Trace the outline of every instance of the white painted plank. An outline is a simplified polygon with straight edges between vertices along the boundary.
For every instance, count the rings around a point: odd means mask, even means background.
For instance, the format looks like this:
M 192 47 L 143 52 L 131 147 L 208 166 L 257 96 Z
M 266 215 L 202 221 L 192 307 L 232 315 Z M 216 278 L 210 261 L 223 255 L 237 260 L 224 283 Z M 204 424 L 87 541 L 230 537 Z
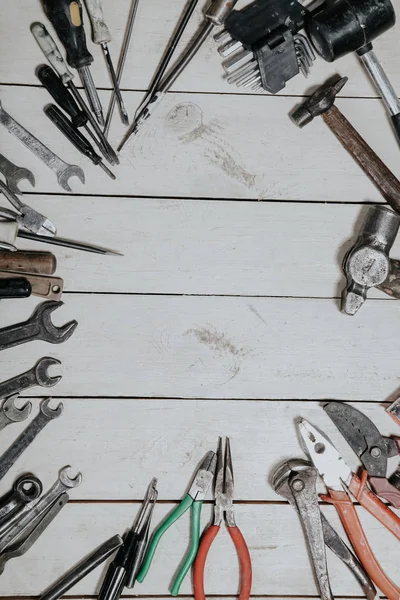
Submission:
M 301 131 L 287 118 L 297 101 L 292 98 L 191 94 L 170 94 L 161 108 L 123 151 L 120 166 L 113 168 L 119 180 L 113 181 L 78 153 L 41 111 L 50 100 L 46 90 L 31 88 L 22 94 L 20 88 L 3 87 L 1 94 L 5 109 L 29 128 L 67 162 L 82 165 L 87 176 L 87 186 L 75 180 L 70 182 L 75 193 L 101 195 L 138 195 L 166 197 L 195 197 L 253 199 L 283 199 L 347 202 L 381 201 L 380 195 L 321 120 L 317 120 Z M 382 158 L 398 174 L 399 150 L 382 106 L 378 100 L 343 99 L 337 102 L 346 115 L 360 130 Z M 57 193 L 62 192 L 53 173 L 17 141 L 2 127 L 0 131 L 0 145 L 4 154 L 15 163 L 32 169 L 37 179 L 36 192 Z M 110 138 L 115 145 L 122 139 L 122 127 L 115 127 Z M 132 104 L 139 102 L 140 95 L 131 92 Z
M 73 500 L 140 500 L 152 475 L 159 478 L 159 498 L 163 500 L 177 500 L 182 497 L 198 464 L 206 452 L 216 447 L 218 436 L 227 434 L 231 439 L 235 476 L 235 499 L 249 501 L 279 500 L 268 480 L 276 466 L 285 460 L 304 456 L 298 441 L 295 420 L 301 416 L 322 428 L 335 443 L 346 461 L 356 469 L 359 464 L 357 458 L 318 403 L 308 401 L 298 402 L 145 400 L 63 399 L 64 415 L 48 425 L 1 482 L 1 493 L 10 488 L 17 476 L 31 471 L 39 476 L 46 488 L 51 486 L 59 469 L 66 464 L 71 464 L 73 472 L 82 471 L 84 478 L 83 484 L 72 493 Z M 357 403 L 357 407 L 372 420 L 384 435 L 400 433 L 380 404 Z M 8 427 L 1 435 L 1 451 L 8 447 L 26 426 L 25 422 Z M 37 414 L 39 400 L 35 399 L 32 418 Z M 100 455 L 102 459 L 100 468 L 94 468 Z M 51 406 L 58 405 L 55 398 Z
M 138 509 L 136 504 L 86 504 L 68 505 L 38 542 L 25 557 L 10 562 L 1 579 L 2 595 L 34 595 L 38 594 L 83 556 L 116 532 L 123 532 L 132 522 Z M 253 564 L 253 594 L 278 595 L 317 595 L 305 543 L 298 518 L 293 509 L 287 505 L 236 505 L 237 521 L 248 544 Z M 144 595 L 167 594 L 170 581 L 186 550 L 189 539 L 189 515 L 185 514 L 168 532 L 160 544 L 147 579 L 134 591 Z M 237 594 L 238 568 L 234 548 L 227 532 L 223 527 L 210 552 L 207 565 L 206 588 L 209 594 Z M 398 541 L 371 517 L 360 510 L 360 516 L 374 551 L 389 575 L 398 580 Z M 361 596 L 360 589 L 347 568 L 329 553 L 329 563 L 334 595 Z M 69 592 L 79 595 L 94 594 L 98 589 L 102 570 L 96 570 Z M 173 506 L 164 504 L 155 508 L 154 525 L 158 523 Z M 324 507 L 324 511 L 334 526 L 340 529 L 334 507 Z M 190 577 L 183 582 L 181 590 L 183 595 L 192 593 Z M 203 508 L 202 520 L 204 527 L 210 517 L 210 507 Z
M 181 0 L 172 0 L 168 3 L 157 0 L 140 1 L 131 47 L 123 76 L 123 88 L 145 90 L 160 59 L 184 5 Z M 4 34 L 0 41 L 0 81 L 9 83 L 38 84 L 34 72 L 36 66 L 45 60 L 28 29 L 33 21 L 41 20 L 52 29 L 39 5 L 31 4 L 26 5 L 22 0 L 16 0 L 4 16 L 3 28 Z M 243 89 L 228 85 L 223 78 L 223 71 L 216 44 L 211 37 L 175 84 L 176 90 L 233 93 L 243 93 Z M 305 79 L 300 75 L 291 80 L 282 94 L 303 94 L 313 85 L 320 83 L 337 72 L 349 76 L 350 81 L 344 93 L 351 96 L 378 96 L 355 56 L 351 55 L 333 64 L 329 64 L 320 59 L 315 62 L 309 79 Z M 374 43 L 377 53 L 396 89 L 400 90 L 400 75 L 397 67 L 400 57 L 397 25 Z M 110 44 L 110 51 L 116 64 L 130 4 L 129 0 L 113 0 L 112 9 L 105 4 L 107 20 L 115 42 Z M 86 17 L 90 50 L 95 58 L 92 69 L 96 86 L 110 88 L 110 81 L 100 49 L 90 42 L 90 28 Z M 182 40 L 180 48 L 185 46 L 201 21 L 202 14 L 207 2 L 200 2 L 195 14 Z M 400 9 L 400 0 L 392 0 L 396 10 Z M 13 61 L 8 59 L 12 47 Z M 247 2 L 242 1 L 236 7 L 244 6 Z M 128 105 L 132 117 L 134 107 Z
M 397 303 L 370 300 L 355 318 L 349 318 L 339 312 L 337 302 L 328 300 L 201 297 L 185 297 L 76 295 L 66 297 L 66 305 L 54 315 L 54 322 L 61 325 L 71 318 L 78 318 L 79 324 L 76 334 L 66 343 L 53 348 L 44 342 L 34 342 L 2 352 L 2 376 L 15 375 L 15 363 L 22 369 L 31 367 L 38 357 L 50 353 L 63 361 L 67 373 L 56 391 L 61 395 L 88 396 L 124 396 L 151 397 L 309 399 L 332 398 L 354 400 L 384 400 L 396 390 L 399 384 L 398 370 L 399 338 L 397 331 L 400 315 Z M 21 303 L 4 303 L 0 317 L 0 325 L 6 325 L 28 317 L 35 303 L 31 298 Z
M 104 257 L 22 240 L 18 240 L 18 248 L 52 250 L 58 256 L 58 273 L 65 279 L 65 291 L 181 294 L 252 295 L 306 297 L 338 297 L 345 282 L 341 268 L 342 258 L 355 239 L 368 208 L 355 205 L 284 203 L 244 203 L 240 202 L 126 198 L 30 196 L 29 200 L 39 211 L 53 219 L 61 236 L 100 244 L 124 252 L 124 257 Z M 400 239 L 391 252 L 393 257 L 400 257 Z M 379 291 L 370 291 L 369 297 L 389 298 Z

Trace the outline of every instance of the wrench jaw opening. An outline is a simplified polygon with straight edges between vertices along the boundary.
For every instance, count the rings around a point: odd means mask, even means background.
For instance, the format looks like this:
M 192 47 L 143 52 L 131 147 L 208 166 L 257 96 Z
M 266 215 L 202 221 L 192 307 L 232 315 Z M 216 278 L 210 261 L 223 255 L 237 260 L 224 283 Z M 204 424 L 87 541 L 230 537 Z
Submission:
M 53 387 L 62 379 L 62 375 L 50 377 L 48 373 L 49 368 L 55 365 L 60 365 L 61 361 L 55 358 L 51 357 L 42 357 L 36 364 L 34 368 L 35 370 L 35 376 L 38 384 L 42 387 Z
M 51 398 L 46 398 L 41 402 L 40 407 L 40 412 L 49 419 L 51 420 L 57 418 L 62 415 L 64 408 L 62 403 L 60 402 L 57 406 L 57 407 L 53 409 L 54 408 L 49 407 L 49 404 L 51 400 Z
M 18 398 L 18 393 L 9 397 L 3 402 L 1 410 L 6 415 L 7 419 L 11 422 L 19 422 L 23 421 L 27 419 L 32 409 L 32 403 L 29 401 L 24 404 L 20 409 L 15 404 L 15 402 Z
M 39 324 L 41 329 L 41 339 L 50 343 L 57 344 L 67 341 L 73 334 L 78 324 L 76 320 L 73 320 L 61 327 L 55 327 L 51 320 L 51 314 L 58 308 L 65 304 L 61 301 L 48 301 L 39 305 L 32 316 L 32 320 L 36 320 Z
M 79 166 L 73 165 L 69 165 L 65 170 L 58 174 L 57 178 L 59 184 L 65 191 L 69 192 L 73 191 L 70 186 L 68 182 L 70 178 L 75 176 L 80 180 L 82 184 L 85 184 L 85 176 L 83 170 Z
M 60 470 L 59 475 L 59 479 L 62 484 L 67 488 L 74 488 L 80 486 L 82 482 L 82 475 L 79 471 L 74 478 L 70 477 L 69 474 L 71 467 L 69 464 Z
M 11 174 L 6 177 L 7 185 L 15 195 L 16 194 L 22 195 L 23 193 L 18 186 L 19 182 L 26 180 L 30 183 L 32 187 L 35 187 L 35 178 L 32 172 L 25 168 L 19 167 Z

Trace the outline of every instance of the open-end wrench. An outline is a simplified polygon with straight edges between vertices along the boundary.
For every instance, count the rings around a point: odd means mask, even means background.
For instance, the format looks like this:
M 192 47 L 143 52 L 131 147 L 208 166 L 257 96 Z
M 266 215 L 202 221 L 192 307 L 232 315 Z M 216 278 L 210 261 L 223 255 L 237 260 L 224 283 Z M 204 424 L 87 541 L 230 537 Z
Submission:
M 31 317 L 27 321 L 6 327 L 0 330 L 0 351 L 6 349 L 28 342 L 36 340 L 42 340 L 54 344 L 59 344 L 64 342 L 70 338 L 74 332 L 78 324 L 76 320 L 73 320 L 61 327 L 56 327 L 51 321 L 51 313 L 64 304 L 60 301 L 48 301 L 42 303 L 36 308 Z
M 61 469 L 58 479 L 53 486 L 49 489 L 47 493 L 43 495 L 31 510 L 24 514 L 12 528 L 8 530 L 6 534 L 0 538 L 0 554 L 2 554 L 6 548 L 10 546 L 14 540 L 22 535 L 35 521 L 43 516 L 56 501 L 60 501 L 63 494 L 71 489 L 80 485 L 82 481 L 82 474 L 78 473 L 75 478 L 70 478 L 68 474 L 70 466 L 67 466 Z
M 16 480 L 11 491 L 5 498 L 4 502 L 0 501 L 0 523 L 2 523 L 9 515 L 13 513 L 21 507 L 39 498 L 43 490 L 41 481 L 34 476 L 29 474 L 30 475 L 23 475 Z
M 0 100 L 0 123 L 5 126 L 8 131 L 18 139 L 55 173 L 56 173 L 58 182 L 61 187 L 68 192 L 73 192 L 68 183 L 69 177 L 76 176 L 83 183 L 85 183 L 85 176 L 83 171 L 79 166 L 67 164 L 27 130 L 16 121 L 4 110 Z
M 29 231 L 35 234 L 54 237 L 57 231 L 53 222 L 49 219 L 21 201 L 4 182 L 0 180 L 0 191 L 18 211 L 20 215 L 18 222 Z
M 40 405 L 40 412 L 29 424 L 26 428 L 3 454 L 0 458 L 0 481 L 8 471 L 46 425 L 52 420 L 60 416 L 63 411 L 63 404 L 61 403 L 54 409 L 50 408 L 49 405 L 50 400 L 49 398 L 42 401 Z
M 20 194 L 22 193 L 18 186 L 19 182 L 25 179 L 28 180 L 32 187 L 35 187 L 35 179 L 34 175 L 31 171 L 26 168 L 20 167 L 16 165 L 6 158 L 4 155 L 0 154 L 0 173 L 5 177 L 7 185 L 11 191 L 15 194 Z
M 3 403 L 0 412 L 0 431 L 10 424 L 23 421 L 28 417 L 31 411 L 32 407 L 31 402 L 25 403 L 23 407 L 19 408 L 15 406 L 15 401 L 18 397 L 17 394 L 7 398 Z
M 49 387 L 55 386 L 61 379 L 61 376 L 50 377 L 47 370 L 52 366 L 61 364 L 60 360 L 50 357 L 43 357 L 29 370 L 0 384 L 0 398 L 6 398 L 21 393 L 21 392 L 34 386 Z
M 21 556 L 27 552 L 37 540 L 58 514 L 68 501 L 69 497 L 67 493 L 63 493 L 53 505 L 49 509 L 41 519 L 37 519 L 29 529 L 25 533 L 21 541 L 20 538 L 10 545 L 5 552 L 0 555 L 0 575 L 3 573 L 5 565 L 10 559 Z

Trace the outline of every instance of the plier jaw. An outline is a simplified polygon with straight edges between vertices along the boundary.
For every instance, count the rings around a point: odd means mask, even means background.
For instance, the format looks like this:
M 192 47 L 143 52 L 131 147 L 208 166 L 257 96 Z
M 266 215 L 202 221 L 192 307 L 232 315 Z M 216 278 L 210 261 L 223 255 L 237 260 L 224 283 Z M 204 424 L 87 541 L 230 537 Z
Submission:
M 217 463 L 217 458 L 215 452 L 209 450 L 202 461 L 194 477 L 188 493 L 195 502 L 200 502 L 204 500 L 213 481 Z
M 236 525 L 234 514 L 233 502 L 234 490 L 234 482 L 232 460 L 229 438 L 226 438 L 225 447 L 225 456 L 222 445 L 222 438 L 219 438 L 217 453 L 217 463 L 215 483 L 214 493 L 215 497 L 214 518 L 213 524 L 217 526 L 221 526 L 224 516 L 228 527 L 235 527 Z

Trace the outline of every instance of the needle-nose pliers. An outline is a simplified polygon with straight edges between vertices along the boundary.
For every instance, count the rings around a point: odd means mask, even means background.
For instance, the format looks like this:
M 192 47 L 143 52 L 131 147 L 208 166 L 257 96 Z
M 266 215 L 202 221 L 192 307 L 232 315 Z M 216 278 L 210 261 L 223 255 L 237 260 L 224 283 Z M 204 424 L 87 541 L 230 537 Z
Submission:
M 215 452 L 210 451 L 204 457 L 195 475 L 188 493 L 177 507 L 159 526 L 154 532 L 140 571 L 136 580 L 142 584 L 149 570 L 157 547 L 164 533 L 191 507 L 192 520 L 191 529 L 191 545 L 183 564 L 180 568 L 171 588 L 171 592 L 172 596 L 177 596 L 181 585 L 186 575 L 194 562 L 199 547 L 200 531 L 200 521 L 202 505 L 203 501 L 214 478 L 217 460 Z
M 215 496 L 214 519 L 213 523 L 204 533 L 194 565 L 193 579 L 195 600 L 205 600 L 204 583 L 204 573 L 207 556 L 210 548 L 220 529 L 224 516 L 228 531 L 237 551 L 240 567 L 240 591 L 239 600 L 249 600 L 252 583 L 252 568 L 250 554 L 244 538 L 235 521 L 233 504 L 234 482 L 231 453 L 229 438 L 226 438 L 225 453 L 224 457 L 222 446 L 222 441 L 220 437 L 217 453 L 217 467 L 215 485 Z

